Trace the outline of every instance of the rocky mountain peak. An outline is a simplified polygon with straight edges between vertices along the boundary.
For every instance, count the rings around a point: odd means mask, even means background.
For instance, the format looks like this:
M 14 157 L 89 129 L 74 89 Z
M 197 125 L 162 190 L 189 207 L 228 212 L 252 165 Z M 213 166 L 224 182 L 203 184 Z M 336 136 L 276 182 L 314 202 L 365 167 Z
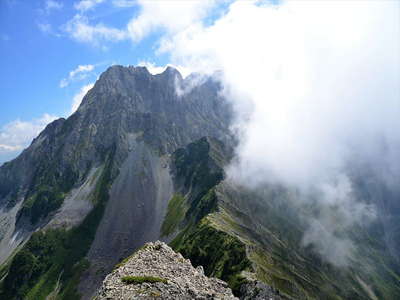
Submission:
M 188 259 L 183 258 L 181 254 L 175 252 L 163 242 L 157 241 L 153 243 L 148 243 L 126 260 L 119 264 L 117 268 L 105 278 L 96 298 L 96 300 L 116 299 L 180 299 L 237 299 L 233 295 L 231 290 L 225 282 L 219 279 L 206 277 L 201 266 L 194 268 Z

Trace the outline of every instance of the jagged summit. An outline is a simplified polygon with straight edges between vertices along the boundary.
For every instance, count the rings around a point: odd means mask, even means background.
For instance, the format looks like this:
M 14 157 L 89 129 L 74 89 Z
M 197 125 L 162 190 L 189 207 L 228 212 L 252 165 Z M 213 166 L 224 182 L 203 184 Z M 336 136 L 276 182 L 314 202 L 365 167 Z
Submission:
M 129 73 L 133 75 L 145 77 L 166 77 L 170 76 L 174 77 L 176 76 L 178 80 L 182 80 L 182 76 L 178 69 L 172 66 L 168 65 L 163 72 L 154 75 L 150 73 L 146 66 L 134 66 L 112 65 L 105 71 L 101 74 L 100 79 L 107 77 L 114 77 L 123 76 L 123 73 Z
M 181 74 L 178 69 L 172 66 L 168 65 L 164 71 L 157 75 L 166 76 L 173 76 L 177 77 L 177 79 L 181 80 L 183 79 Z

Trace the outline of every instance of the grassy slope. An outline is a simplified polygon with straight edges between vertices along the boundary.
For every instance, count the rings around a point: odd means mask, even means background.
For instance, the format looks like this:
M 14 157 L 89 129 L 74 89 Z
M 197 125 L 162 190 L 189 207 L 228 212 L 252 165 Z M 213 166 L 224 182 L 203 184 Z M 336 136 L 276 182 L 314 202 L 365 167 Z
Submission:
M 163 236 L 167 236 L 173 233 L 177 228 L 177 227 L 184 218 L 186 213 L 185 200 L 183 196 L 179 194 L 175 194 L 171 199 L 169 202 L 166 216 L 161 229 L 161 233 Z
M 203 141 L 192 144 L 188 149 L 178 151 L 174 162 L 178 164 L 178 171 L 175 178 L 178 183 L 186 185 L 186 189 L 181 189 L 184 198 L 172 199 L 164 225 L 169 228 L 168 235 L 173 231 L 180 232 L 171 243 L 174 249 L 181 252 L 185 257 L 190 258 L 194 265 L 203 265 L 207 274 L 227 280 L 236 293 L 238 285 L 242 280 L 242 271 L 252 271 L 258 279 L 276 288 L 289 298 L 296 299 L 370 299 L 375 294 L 378 299 L 400 299 L 400 287 L 399 274 L 394 271 L 399 266 L 392 266 L 393 262 L 377 236 L 371 236 L 360 228 L 355 228 L 352 234 L 357 237 L 359 247 L 350 267 L 344 268 L 337 268 L 324 261 L 310 249 L 301 246 L 302 226 L 301 221 L 291 217 L 290 212 L 285 204 L 292 195 L 284 190 L 273 190 L 266 193 L 260 202 L 254 194 L 232 191 L 218 184 L 221 180 L 214 180 L 214 187 L 201 181 L 208 173 L 213 171 L 208 168 L 211 148 L 205 146 Z M 180 217 L 172 221 L 172 216 Z M 185 176 L 183 180 L 178 176 Z

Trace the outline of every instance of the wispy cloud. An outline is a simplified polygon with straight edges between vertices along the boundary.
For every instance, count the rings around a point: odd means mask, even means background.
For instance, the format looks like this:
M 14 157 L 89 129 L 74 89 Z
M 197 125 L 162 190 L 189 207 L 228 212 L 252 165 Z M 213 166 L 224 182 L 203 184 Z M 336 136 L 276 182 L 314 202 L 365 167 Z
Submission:
M 73 81 L 82 80 L 88 77 L 93 70 L 95 69 L 95 65 L 87 64 L 89 65 L 80 65 L 78 66 L 73 70 L 69 72 L 68 77 L 62 79 L 60 82 L 59 86 L 62 88 L 66 87 Z
M 51 24 L 47 23 L 38 23 L 37 25 L 40 31 L 44 33 L 50 33 L 52 32 L 52 28 Z
M 161 29 L 165 30 L 170 33 L 177 32 L 191 26 L 202 20 L 210 9 L 215 6 L 217 2 L 214 0 L 190 1 L 154 1 L 138 0 L 137 2 L 141 9 L 139 15 L 128 22 L 127 28 L 130 38 L 135 42 L 139 41 L 154 30 Z
M 48 14 L 54 10 L 61 10 L 63 7 L 63 3 L 53 0 L 48 0 L 45 2 L 44 11 Z
M 74 6 L 75 9 L 81 11 L 86 11 L 92 9 L 99 4 L 103 3 L 105 1 L 103 0 L 82 0 L 80 1 L 75 3 Z
M 89 44 L 95 46 L 100 46 L 104 42 L 113 42 L 120 41 L 126 39 L 126 32 L 115 28 L 109 27 L 101 23 L 98 23 L 94 25 L 89 24 L 89 19 L 85 16 L 77 14 L 65 25 L 65 30 L 71 37 L 77 41 Z
M 116 7 L 130 7 L 136 5 L 140 8 L 139 14 L 131 19 L 124 27 L 120 28 L 111 27 L 101 23 L 91 24 L 88 18 L 83 13 L 87 10 L 91 9 L 103 1 L 86 0 L 76 3 L 75 8 L 80 11 L 64 26 L 64 30 L 76 41 L 86 43 L 98 47 L 106 47 L 105 44 L 109 42 L 117 42 L 129 39 L 135 43 L 140 42 L 144 37 L 153 32 L 160 29 L 169 33 L 175 33 L 200 22 L 201 23 L 209 11 L 219 3 L 215 0 L 189 1 L 172 0 L 168 1 L 153 1 L 139 0 L 135 1 L 123 0 L 115 0 L 111 3 Z
M 119 7 L 125 8 L 126 7 L 131 7 L 137 5 L 137 1 L 135 0 L 113 0 L 112 3 L 114 6 Z

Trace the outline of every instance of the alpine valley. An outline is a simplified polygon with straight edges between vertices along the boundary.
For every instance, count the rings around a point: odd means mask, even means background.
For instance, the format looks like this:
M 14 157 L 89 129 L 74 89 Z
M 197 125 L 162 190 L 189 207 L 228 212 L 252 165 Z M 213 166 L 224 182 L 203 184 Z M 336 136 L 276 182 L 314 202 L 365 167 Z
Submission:
M 224 98 L 220 83 L 214 79 L 193 74 L 184 79 L 176 69 L 169 67 L 161 74 L 153 75 L 144 67 L 126 67 L 114 65 L 104 72 L 84 98 L 78 110 L 67 119 L 61 118 L 49 124 L 18 157 L 0 166 L 0 299 L 91 299 L 95 297 L 105 278 L 115 267 L 148 242 L 163 241 L 196 267 L 203 266 L 205 275 L 224 280 L 237 297 L 270 288 L 278 299 L 400 299 L 400 184 L 397 191 L 389 190 L 367 167 L 354 164 L 349 172 L 360 199 L 377 207 L 377 217 L 372 223 L 345 228 L 340 234 L 353 241 L 354 247 L 348 265 L 338 266 L 324 259 L 311 245 L 305 246 L 302 240 L 308 223 L 304 216 L 311 218 L 321 212 L 312 204 L 300 208 L 293 205 L 298 193 L 283 185 L 270 185 L 254 190 L 230 180 L 225 170 L 235 156 L 237 138 L 232 132 L 233 109 L 229 100 Z

